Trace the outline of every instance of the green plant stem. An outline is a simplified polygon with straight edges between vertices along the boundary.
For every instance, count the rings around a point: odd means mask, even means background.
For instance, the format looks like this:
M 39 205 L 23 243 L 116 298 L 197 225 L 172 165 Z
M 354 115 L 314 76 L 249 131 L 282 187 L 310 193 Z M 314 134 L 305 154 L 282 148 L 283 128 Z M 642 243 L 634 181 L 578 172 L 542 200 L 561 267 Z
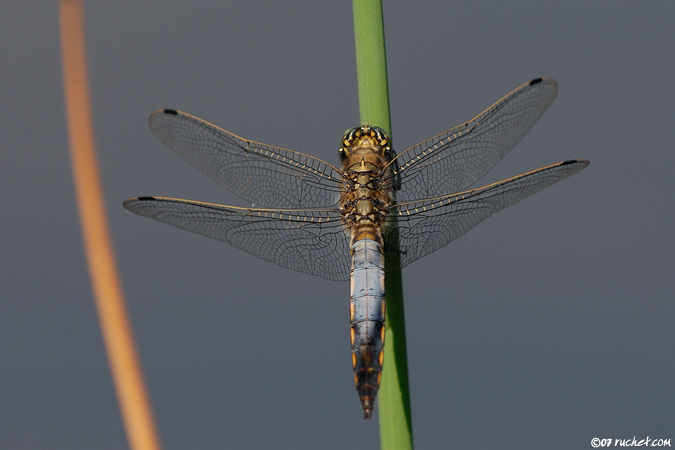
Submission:
M 386 450 L 413 450 L 412 425 L 408 379 L 402 279 L 400 270 L 386 273 L 385 281 L 386 301 L 386 337 L 384 365 L 378 401 L 381 449 Z M 359 101 L 361 123 L 381 127 L 391 136 L 391 130 L 384 31 L 381 0 L 353 0 L 353 6 Z M 398 245 L 398 231 L 394 228 L 393 232 L 387 232 L 387 244 L 395 249 Z M 397 257 L 396 251 L 387 254 L 388 258 Z
M 378 126 L 391 135 L 391 131 L 387 71 L 383 21 L 381 0 L 353 0 L 358 89 L 359 98 L 360 118 L 363 124 Z

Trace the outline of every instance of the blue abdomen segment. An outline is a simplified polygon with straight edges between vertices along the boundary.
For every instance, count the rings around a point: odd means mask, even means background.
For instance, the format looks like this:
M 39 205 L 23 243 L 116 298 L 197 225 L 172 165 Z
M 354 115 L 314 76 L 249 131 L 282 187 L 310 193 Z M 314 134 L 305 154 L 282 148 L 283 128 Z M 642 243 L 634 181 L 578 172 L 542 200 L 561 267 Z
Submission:
M 366 420 L 371 417 L 377 392 L 379 388 L 384 354 L 385 318 L 384 254 L 382 245 L 375 241 L 366 239 L 358 241 L 351 246 L 352 261 L 350 295 L 350 313 L 352 362 L 356 386 Z

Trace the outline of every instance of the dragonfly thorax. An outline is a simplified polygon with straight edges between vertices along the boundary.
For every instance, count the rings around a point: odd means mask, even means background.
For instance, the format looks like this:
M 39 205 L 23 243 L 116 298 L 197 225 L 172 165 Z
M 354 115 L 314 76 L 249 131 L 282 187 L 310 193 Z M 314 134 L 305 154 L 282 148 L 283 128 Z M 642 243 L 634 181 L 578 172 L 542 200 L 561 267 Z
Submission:
M 358 183 L 352 183 L 350 189 L 344 192 L 340 199 L 340 208 L 345 226 L 350 230 L 353 242 L 362 239 L 370 239 L 378 242 L 382 244 L 383 242 L 381 233 L 387 222 L 387 213 L 392 202 L 392 198 L 389 192 L 375 188 L 372 182 L 362 184 Z
M 384 131 L 378 128 L 366 126 L 349 129 L 343 137 L 342 146 L 339 151 L 345 180 L 345 189 L 340 199 L 340 207 L 345 225 L 350 230 L 353 242 L 363 239 L 369 239 L 383 244 L 382 230 L 386 224 L 387 211 L 392 203 L 392 196 L 388 189 L 383 189 L 381 180 L 386 166 L 390 161 L 393 154 L 389 144 L 390 140 Z

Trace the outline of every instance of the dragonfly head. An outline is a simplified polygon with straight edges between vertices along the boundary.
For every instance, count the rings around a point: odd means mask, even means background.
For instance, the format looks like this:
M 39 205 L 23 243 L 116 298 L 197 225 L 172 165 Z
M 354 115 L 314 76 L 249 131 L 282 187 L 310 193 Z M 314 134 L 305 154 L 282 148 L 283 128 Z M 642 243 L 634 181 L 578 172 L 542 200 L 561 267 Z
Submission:
M 355 127 L 346 131 L 342 138 L 341 145 L 338 151 L 339 156 L 344 168 L 350 167 L 356 163 L 364 160 L 371 162 L 370 160 L 378 166 L 383 166 L 390 161 L 393 155 L 391 147 L 391 140 L 385 131 L 380 128 L 363 125 L 365 126 Z

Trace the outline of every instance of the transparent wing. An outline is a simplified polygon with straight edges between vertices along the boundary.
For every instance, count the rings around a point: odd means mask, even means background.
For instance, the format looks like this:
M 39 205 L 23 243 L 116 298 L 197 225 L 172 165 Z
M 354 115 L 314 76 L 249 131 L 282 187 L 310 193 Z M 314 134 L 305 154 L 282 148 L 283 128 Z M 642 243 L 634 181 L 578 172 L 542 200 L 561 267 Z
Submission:
M 350 270 L 349 238 L 344 230 L 339 210 L 287 210 L 242 208 L 177 199 L 157 197 L 140 197 L 126 200 L 123 205 L 128 211 L 198 234 L 228 243 L 250 254 L 283 267 L 337 281 L 349 280 Z
M 155 136 L 194 167 L 239 197 L 257 205 L 275 208 L 312 208 L 329 207 L 336 204 L 341 187 L 342 175 L 340 170 L 320 159 L 296 152 L 244 139 L 189 114 L 173 110 L 165 109 L 156 111 L 150 116 L 149 125 Z
M 387 243 L 393 242 L 387 254 L 387 271 L 405 266 L 441 248 L 465 233 L 492 214 L 528 197 L 581 170 L 590 163 L 586 160 L 571 160 L 545 167 L 526 173 L 480 188 L 460 193 L 414 202 L 397 204 L 397 211 L 391 214 L 396 218 L 398 226 L 398 252 L 396 250 L 395 238 L 388 234 Z
M 553 101 L 557 93 L 557 84 L 552 78 L 539 78 L 520 86 L 483 112 L 469 121 L 418 144 L 399 154 L 390 164 L 393 170 L 385 185 L 400 187 L 397 193 L 397 201 L 402 202 L 437 197 L 464 190 L 480 179 L 515 146 L 541 116 Z

